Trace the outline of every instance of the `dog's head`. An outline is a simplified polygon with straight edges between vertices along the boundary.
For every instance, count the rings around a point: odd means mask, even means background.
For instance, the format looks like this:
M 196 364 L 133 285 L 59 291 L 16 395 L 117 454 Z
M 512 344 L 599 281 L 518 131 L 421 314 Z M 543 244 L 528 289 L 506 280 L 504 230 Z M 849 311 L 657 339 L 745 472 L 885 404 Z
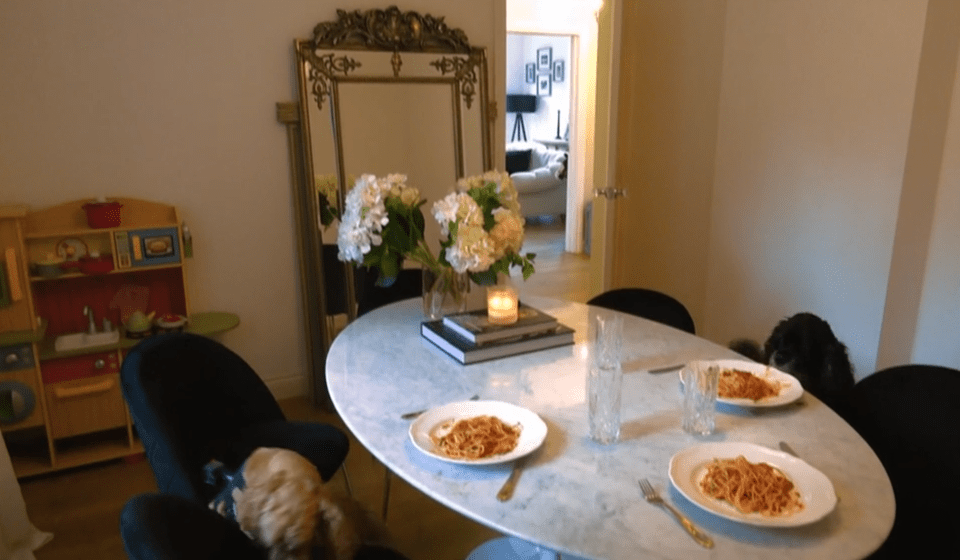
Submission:
M 767 364 L 795 375 L 805 387 L 809 381 L 814 381 L 820 374 L 829 370 L 834 355 L 842 352 L 842 357 L 846 359 L 846 350 L 833 333 L 828 323 L 816 315 L 804 312 L 799 313 L 781 321 L 773 330 L 764 347 Z
M 276 448 L 258 448 L 248 458 L 242 468 L 246 487 L 233 489 L 237 520 L 242 530 L 268 548 L 271 560 L 308 558 L 310 550 L 314 542 L 318 519 L 319 504 L 323 490 L 322 480 L 315 466 L 302 456 L 292 451 Z

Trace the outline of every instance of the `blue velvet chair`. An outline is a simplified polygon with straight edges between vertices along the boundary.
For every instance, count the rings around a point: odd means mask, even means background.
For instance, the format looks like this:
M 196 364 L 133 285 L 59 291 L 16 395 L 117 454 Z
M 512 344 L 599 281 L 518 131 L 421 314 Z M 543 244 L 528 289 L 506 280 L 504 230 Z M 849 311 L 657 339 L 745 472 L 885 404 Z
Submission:
M 288 421 L 264 382 L 240 356 L 213 339 L 189 333 L 170 333 L 146 338 L 130 350 L 121 367 L 122 389 L 160 492 L 140 495 L 129 500 L 121 513 L 120 526 L 125 548 L 130 559 L 185 560 L 197 558 L 266 559 L 265 551 L 256 546 L 236 525 L 208 509 L 207 504 L 220 488 L 206 482 L 203 468 L 212 458 L 221 461 L 229 472 L 236 469 L 256 447 L 280 447 L 294 450 L 314 463 L 324 480 L 330 480 L 346 457 L 350 441 L 338 427 L 317 423 Z M 366 546 L 356 558 L 403 559 L 396 551 Z
M 142 494 L 130 499 L 125 505 L 121 513 L 120 524 L 121 535 L 128 558 L 132 560 L 202 560 L 224 559 L 239 560 L 266 560 L 266 552 L 245 535 L 236 524 L 213 511 L 181 496 L 166 494 Z
M 338 428 L 320 423 L 288 421 L 264 382 L 240 356 L 213 339 L 190 333 L 169 333 L 146 338 L 131 349 L 121 365 L 121 385 L 135 426 L 161 493 L 177 495 L 205 506 L 219 489 L 205 482 L 203 468 L 211 459 L 220 460 L 230 472 L 238 467 L 256 447 L 282 447 L 298 452 L 316 465 L 323 479 L 329 481 L 346 458 L 349 446 L 348 437 Z

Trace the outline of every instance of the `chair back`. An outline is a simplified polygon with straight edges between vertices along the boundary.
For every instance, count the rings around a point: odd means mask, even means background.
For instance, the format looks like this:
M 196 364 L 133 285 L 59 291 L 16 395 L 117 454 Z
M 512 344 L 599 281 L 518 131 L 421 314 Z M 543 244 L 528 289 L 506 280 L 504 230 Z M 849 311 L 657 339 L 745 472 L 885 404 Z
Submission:
M 206 504 L 216 489 L 203 481 L 203 467 L 215 457 L 231 468 L 237 468 L 249 451 L 232 448 L 235 438 L 246 429 L 264 423 L 284 420 L 283 412 L 267 387 L 253 369 L 239 356 L 218 342 L 206 337 L 189 333 L 169 333 L 146 338 L 131 349 L 121 365 L 121 385 L 137 432 L 142 441 L 160 491 Z
M 422 296 L 422 269 L 401 269 L 393 284 L 388 287 L 376 286 L 378 272 L 358 266 L 353 269 L 355 292 L 357 303 L 357 317 L 381 306 L 408 298 L 418 297 Z M 325 244 L 323 248 L 323 263 L 325 274 L 326 311 L 328 315 L 347 313 L 346 298 L 345 263 L 339 261 L 337 245 Z
M 587 303 L 593 305 L 628 313 L 673 327 L 691 334 L 695 334 L 695 326 L 692 316 L 683 304 L 671 296 L 655 290 L 643 288 L 619 288 L 604 292 L 590 299 Z
M 902 365 L 881 370 L 856 383 L 852 391 L 850 407 L 850 423 L 870 445 L 886 469 L 894 490 L 897 510 L 893 530 L 875 558 L 897 558 L 911 556 L 924 557 L 923 551 L 935 552 L 945 546 L 960 521 L 960 510 L 956 505 L 956 497 L 960 492 L 960 478 L 956 475 L 960 461 L 960 435 L 956 432 L 960 419 L 960 371 L 946 367 L 930 365 Z
M 375 282 L 377 274 L 369 273 L 364 276 L 358 291 L 358 317 L 379 307 L 405 299 L 421 297 L 423 292 L 422 269 L 417 268 L 413 269 L 401 269 L 392 285 L 388 287 L 377 286 Z
M 338 246 L 334 244 L 323 244 L 322 249 L 322 256 L 324 275 L 324 282 L 326 302 L 326 315 L 334 315 L 347 313 L 346 300 L 346 272 L 345 263 L 339 260 L 338 256 L 339 250 Z M 357 271 L 362 270 L 357 267 Z

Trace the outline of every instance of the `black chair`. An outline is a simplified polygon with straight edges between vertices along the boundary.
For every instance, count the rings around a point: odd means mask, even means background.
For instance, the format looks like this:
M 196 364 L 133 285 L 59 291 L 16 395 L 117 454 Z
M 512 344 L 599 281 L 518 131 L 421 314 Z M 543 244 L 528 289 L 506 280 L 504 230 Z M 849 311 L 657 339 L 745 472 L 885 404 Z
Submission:
M 376 282 L 378 275 L 377 271 L 358 266 L 354 268 L 354 283 L 357 302 L 357 317 L 381 306 L 408 298 L 420 297 L 422 293 L 422 269 L 401 269 L 394 283 L 388 287 L 377 286 Z M 325 244 L 322 248 L 322 254 L 325 277 L 324 281 L 328 316 L 347 313 L 346 300 L 345 263 L 339 261 L 337 245 Z
M 132 560 L 209 560 L 213 559 L 252 560 L 266 560 L 265 551 L 243 533 L 235 522 L 228 520 L 212 510 L 183 497 L 169 494 L 141 494 L 130 499 L 123 508 L 120 519 L 120 531 L 126 554 Z
M 328 316 L 346 313 L 346 272 L 345 263 L 339 260 L 338 256 L 339 250 L 337 244 L 323 244 L 322 249 L 322 255 L 324 275 L 324 282 L 326 301 L 326 311 Z M 355 292 L 359 292 L 359 281 L 356 273 L 363 269 L 356 268 L 355 273 Z
M 215 495 L 218 489 L 205 482 L 203 468 L 212 459 L 220 460 L 230 472 L 238 467 L 256 447 L 283 447 L 297 452 L 315 464 L 324 480 L 331 478 L 344 461 L 349 447 L 348 436 L 334 426 L 310 422 L 288 421 L 264 382 L 242 358 L 215 340 L 191 333 L 169 333 L 146 338 L 130 350 L 121 367 L 122 390 L 160 492 L 177 495 L 204 505 Z
M 960 492 L 960 435 L 956 432 L 960 424 L 960 370 L 931 365 L 902 365 L 881 370 L 859 381 L 853 388 L 850 409 L 850 423 L 870 445 L 884 466 L 893 486 L 896 502 L 896 516 L 892 531 L 885 543 L 871 558 L 939 557 L 939 550 L 947 550 L 953 541 L 953 533 L 960 524 L 960 510 L 955 501 Z
M 587 303 L 593 305 L 628 313 L 664 324 L 695 335 L 695 325 L 692 317 L 684 305 L 671 296 L 655 290 L 643 288 L 620 288 L 607 291 L 590 299 Z
M 388 287 L 376 286 L 376 272 L 369 272 L 363 275 L 358 292 L 358 317 L 384 305 L 410 298 L 421 297 L 423 292 L 422 269 L 416 268 L 414 269 L 401 269 L 394 283 Z

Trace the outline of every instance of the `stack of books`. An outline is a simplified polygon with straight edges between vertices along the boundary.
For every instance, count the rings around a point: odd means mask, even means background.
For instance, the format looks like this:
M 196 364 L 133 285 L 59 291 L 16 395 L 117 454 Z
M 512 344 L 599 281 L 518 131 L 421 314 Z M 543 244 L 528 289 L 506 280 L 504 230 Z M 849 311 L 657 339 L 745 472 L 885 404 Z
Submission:
M 550 315 L 522 303 L 518 307 L 518 321 L 505 326 L 488 322 L 486 309 L 478 310 L 447 316 L 440 320 L 422 322 L 421 335 L 461 363 L 468 364 L 571 344 L 574 340 L 574 330 L 560 323 Z

